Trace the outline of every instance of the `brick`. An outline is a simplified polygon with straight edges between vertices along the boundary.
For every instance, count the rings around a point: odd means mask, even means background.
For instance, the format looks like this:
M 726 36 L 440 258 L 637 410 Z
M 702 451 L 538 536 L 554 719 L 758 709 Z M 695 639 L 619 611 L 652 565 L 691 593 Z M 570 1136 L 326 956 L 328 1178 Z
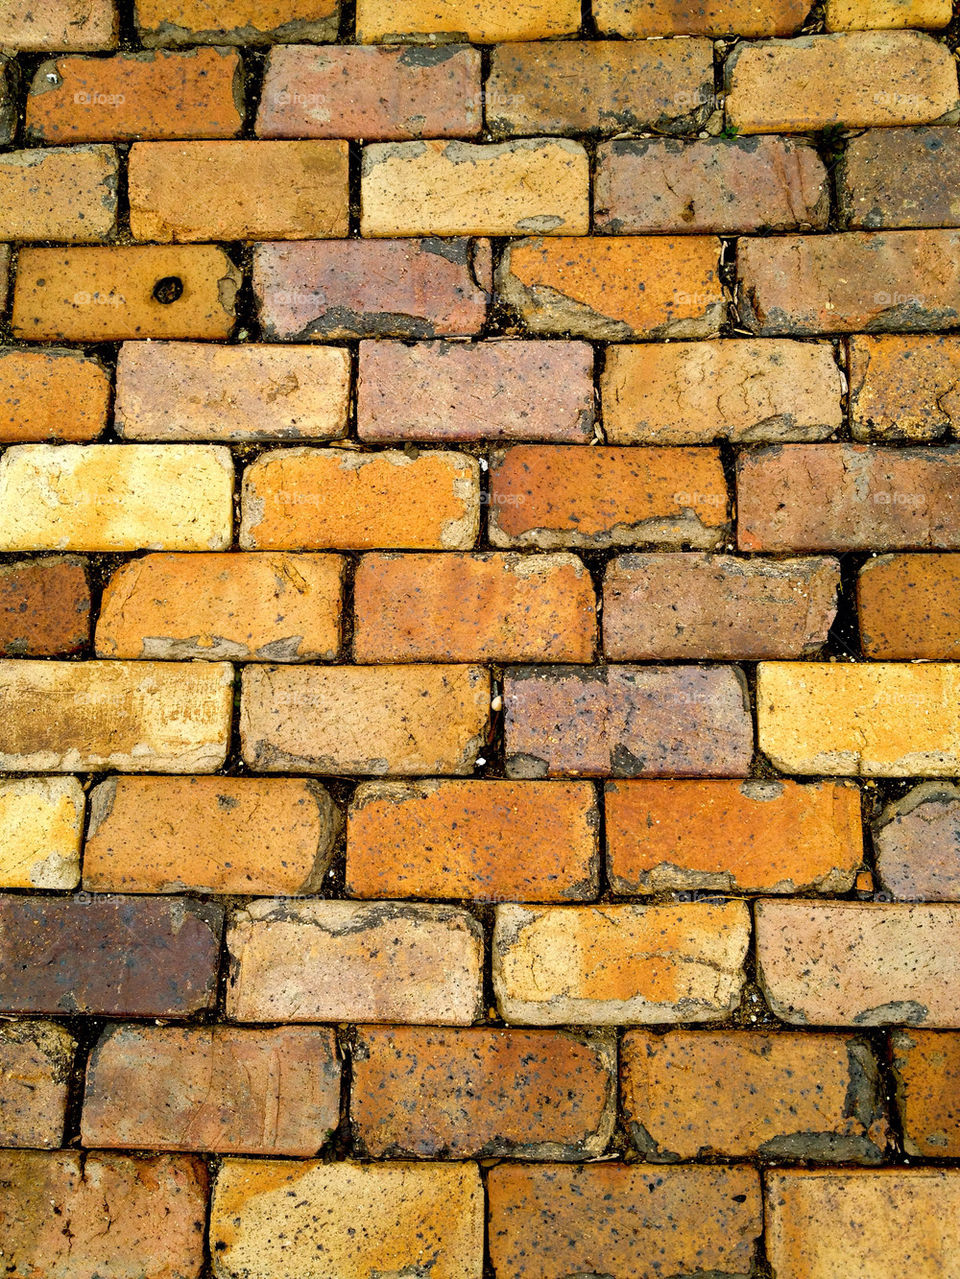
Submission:
M 11 1021 L 0 1027 L 0 1142 L 5 1147 L 58 1148 L 63 1140 L 69 1085 L 77 1045 L 72 1035 L 55 1023 L 39 1021 Z
M 883 809 L 872 832 L 878 876 L 884 888 L 898 900 L 960 900 L 960 788 L 947 783 L 931 782 L 921 784 Z
M 91 597 L 83 561 L 67 557 L 50 557 L 42 559 L 3 563 L 0 567 L 0 654 L 8 656 L 56 657 L 79 653 L 89 641 Z
M 616 1044 L 612 1036 L 555 1031 L 479 1028 L 450 1030 L 409 1027 L 362 1028 L 352 1055 L 351 1124 L 361 1150 L 369 1157 L 421 1157 L 452 1159 L 472 1156 L 553 1159 L 585 1159 L 603 1154 L 613 1132 L 616 1089 Z
M 231 966 L 227 995 L 227 1017 L 242 1022 L 277 1022 L 343 1021 L 470 1025 L 481 1012 L 483 939 L 481 926 L 467 912 L 447 906 L 329 901 L 284 902 L 255 900 L 233 914 L 226 934 Z
M 214 1006 L 222 920 L 221 907 L 186 898 L 119 896 L 100 898 L 0 895 L 0 1008 L 4 1013 L 81 1014 L 121 1017 L 181 1017 Z
M 708 0 L 694 8 L 677 0 L 656 0 L 592 0 L 593 17 L 601 33 L 634 38 L 649 38 L 678 35 L 724 36 L 734 34 L 747 37 L 784 36 L 795 34 L 800 28 L 809 11 L 805 0 L 778 0 L 760 5 L 751 0 Z
M 242 99 L 239 92 L 242 81 L 242 65 L 237 51 L 221 48 L 196 48 L 184 52 L 156 51 L 118 53 L 112 57 L 59 57 L 42 64 L 33 77 L 25 107 L 26 136 L 29 140 L 50 143 L 130 141 L 149 139 L 229 138 L 238 135 L 243 121 Z
M 793 335 L 848 332 L 864 328 L 874 331 L 921 331 L 952 326 L 960 316 L 960 232 L 948 230 L 902 230 L 889 232 L 848 232 L 834 235 L 782 237 L 740 240 L 738 247 L 738 300 L 741 319 L 752 332 L 764 335 Z
M 369 237 L 423 235 L 512 235 L 524 233 L 586 235 L 589 227 L 589 165 L 583 145 L 570 139 L 527 138 L 509 142 L 480 144 L 443 140 L 370 144 L 363 148 L 361 186 L 361 235 Z
M 167 247 L 160 245 L 61 248 L 27 247 L 19 253 L 11 324 L 14 337 L 34 341 L 106 342 L 145 338 L 225 339 L 232 333 L 240 272 L 223 250 L 213 245 Z
M 268 138 L 346 138 L 373 141 L 416 139 L 427 137 L 477 137 L 482 127 L 481 63 L 479 50 L 465 46 L 447 45 L 425 48 L 367 47 L 343 45 L 324 48 L 304 46 L 277 46 L 268 53 L 256 124 L 257 136 Z
M 304 1156 L 316 1154 L 339 1121 L 340 1071 L 332 1028 L 245 1029 L 221 1025 L 188 1027 L 129 1025 L 108 1027 L 97 1043 L 87 1066 L 82 1118 L 82 1141 L 85 1146 Z M 143 1086 L 146 1079 L 153 1081 L 147 1092 Z
M 59 1279 L 198 1279 L 204 1267 L 204 1226 L 208 1180 L 204 1162 L 188 1156 L 166 1155 L 143 1158 L 105 1152 L 89 1153 L 68 1150 L 45 1153 L 37 1151 L 0 1152 L 0 1248 L 9 1274 Z
M 952 13 L 951 0 L 827 0 L 825 12 L 825 28 L 828 32 L 896 28 L 942 28 L 949 25 Z
M 917 1169 L 892 1168 L 860 1171 L 795 1170 L 766 1173 L 766 1249 L 778 1279 L 830 1279 L 839 1273 L 856 1274 L 859 1279 L 895 1279 L 907 1273 L 926 1279 L 949 1275 L 954 1268 L 960 1242 L 957 1211 L 960 1200 L 960 1174 L 935 1168 Z
M 896 1101 L 904 1137 L 904 1149 L 908 1155 L 927 1158 L 956 1157 L 960 1151 L 960 1035 L 948 1032 L 911 1030 L 893 1032 L 891 1037 L 892 1063 L 896 1089 Z
M 604 1162 L 576 1166 L 501 1164 L 490 1170 L 488 1181 L 490 1254 L 496 1279 L 571 1279 L 572 1274 L 624 1274 L 636 1279 L 657 1279 L 663 1274 L 723 1273 L 729 1279 L 747 1278 L 757 1239 L 762 1232 L 759 1174 L 747 1167 L 695 1167 L 646 1169 L 637 1165 Z
M 116 48 L 118 41 L 119 22 L 114 0 L 46 0 L 41 7 L 29 0 L 6 0 L 3 16 L 3 30 L 0 36 L 0 47 L 25 52 L 46 52 L 52 50 L 103 50 Z
M 349 240 L 262 244 L 254 246 L 253 284 L 265 336 L 274 339 L 319 340 L 391 336 L 413 338 L 477 335 L 484 325 L 492 284 L 492 255 L 488 240 L 448 240 L 430 237 L 422 239 L 365 241 Z
M 96 242 L 109 238 L 116 229 L 117 207 L 118 160 L 114 147 L 87 146 L 49 150 L 35 149 L 0 153 L 0 233 L 5 239 L 22 241 L 55 240 L 74 242 Z
M 596 339 L 624 340 L 633 337 L 707 337 L 718 333 L 726 309 L 718 269 L 720 242 L 714 237 L 689 237 L 672 240 L 655 237 L 615 238 L 563 238 L 522 240 L 506 245 L 497 274 L 497 290 L 501 301 L 516 309 L 530 332 L 569 334 Z
M 491 456 L 489 535 L 493 546 L 582 547 L 594 549 L 626 545 L 685 545 L 701 548 L 715 547 L 727 535 L 729 499 L 718 448 L 594 448 L 581 450 L 531 445 L 511 448 Z
M 960 339 L 951 334 L 852 336 L 847 341 L 849 355 L 851 432 L 855 440 L 923 441 L 960 433 L 960 403 L 953 389 L 960 378 Z
M 714 107 L 713 52 L 708 40 L 692 40 L 629 44 L 619 41 L 567 41 L 500 44 L 492 50 L 490 70 L 485 87 L 486 123 L 494 137 L 536 134 L 594 133 L 607 134 L 653 128 L 666 132 L 687 132 L 701 127 Z
M 869 1042 L 847 1035 L 765 1031 L 672 1031 L 663 1036 L 635 1029 L 623 1037 L 621 1070 L 624 1113 L 633 1143 L 646 1159 L 663 1160 L 760 1155 L 777 1159 L 875 1163 L 881 1160 L 889 1136 L 878 1064 Z
M 587 669 L 563 667 L 514 667 L 505 674 L 504 685 L 506 766 L 509 777 L 528 778 L 562 775 L 624 776 L 747 775 L 752 754 L 752 728 L 742 674 L 736 667 L 645 667 L 613 666 Z
M 960 554 L 914 554 L 885 556 L 869 560 L 861 567 L 857 580 L 857 608 L 864 656 L 877 659 L 957 659 L 960 655 Z
M 587 782 L 547 782 L 468 779 L 361 783 L 354 792 L 347 818 L 346 891 L 351 896 L 367 898 L 446 898 L 488 901 L 519 900 L 534 902 L 588 899 L 598 894 L 598 840 L 599 814 L 593 787 Z
M 509 339 L 476 343 L 429 342 L 410 345 L 397 342 L 368 342 L 361 344 L 358 387 L 357 426 L 361 440 L 376 442 L 419 440 L 453 442 L 526 438 L 585 443 L 593 438 L 593 351 L 587 343 L 566 341 L 536 342 Z
M 358 0 L 356 25 L 358 41 L 365 43 L 404 40 L 426 43 L 431 40 L 466 40 L 476 43 L 492 43 L 510 40 L 538 39 L 576 34 L 580 28 L 581 12 L 576 0 L 517 0 L 513 3 L 483 3 L 479 0 Z
M 811 35 L 785 42 L 739 44 L 725 62 L 724 73 L 726 122 L 742 134 L 782 132 L 811 132 L 829 127 L 858 128 L 880 125 L 924 124 L 936 121 L 959 107 L 956 66 L 949 50 L 932 37 L 915 31 L 868 31 L 829 35 Z
M 894 1024 L 952 1028 L 960 1025 L 953 943 L 960 916 L 954 905 L 840 901 L 826 902 L 766 900 L 756 903 L 756 931 L 759 981 L 774 1014 L 792 1024 L 878 1026 Z
M 440 555 L 365 555 L 357 568 L 354 586 L 354 659 L 361 663 L 436 661 L 551 661 L 590 662 L 596 645 L 596 598 L 588 569 L 575 555 L 528 555 L 484 552 Z
M 720 438 L 741 442 L 823 439 L 843 426 L 841 373 L 829 343 L 756 338 L 742 338 L 674 343 L 642 343 L 607 347 L 600 382 L 605 434 L 611 444 L 706 444 Z
M 7 146 L 11 144 L 15 135 L 17 123 L 17 100 L 19 84 L 19 69 L 17 63 L 11 58 L 4 57 L 0 52 L 0 145 Z
M 54 890 L 75 888 L 80 881 L 80 851 L 83 829 L 85 796 L 80 783 L 75 777 L 21 777 L 0 780 L 0 884 L 5 888 Z
M 162 777 L 110 777 L 91 791 L 89 821 L 84 850 L 84 886 L 87 891 L 164 893 L 184 891 L 247 895 L 258 894 L 295 895 L 319 891 L 331 861 L 342 819 L 326 790 L 314 781 L 290 778 Z
M 548 907 L 497 905 L 492 947 L 493 984 L 500 1014 L 507 1022 L 525 1025 L 596 1025 L 663 1024 L 719 1020 L 738 1006 L 744 981 L 743 965 L 750 934 L 749 910 L 744 902 L 652 906 L 620 905 Z
M 844 225 L 870 229 L 897 227 L 947 227 L 960 225 L 960 209 L 948 193 L 960 182 L 960 134 L 954 126 L 870 130 L 849 140 L 838 168 L 838 200 Z
M 466 454 L 435 451 L 409 452 L 388 450 L 374 453 L 303 448 L 278 450 L 262 456 L 244 471 L 240 544 L 245 550 L 334 548 L 363 550 L 393 548 L 458 550 L 473 547 L 478 537 L 480 500 L 478 461 Z
M 738 545 L 742 551 L 774 551 L 946 549 L 960 548 L 960 524 L 957 519 L 956 471 L 960 465 L 960 450 L 955 446 L 939 449 L 894 449 L 842 443 L 773 446 L 739 455 L 737 475 Z
M 0 443 L 11 443 L 53 440 L 76 442 L 94 440 L 106 426 L 110 394 L 110 375 L 97 359 L 66 348 L 30 349 L 0 347 Z
M 134 772 L 213 772 L 222 766 L 228 749 L 232 695 L 232 668 L 227 664 L 34 661 L 15 659 L 0 662 L 0 768 L 6 771 L 72 772 L 117 769 Z
M 325 41 L 337 39 L 340 14 L 340 0 L 222 0 L 212 10 L 208 0 L 136 0 L 135 17 L 140 42 L 147 47 L 205 44 L 224 45 L 269 44 L 274 42 Z
M 733 660 L 774 657 L 795 657 L 818 653 L 826 642 L 836 613 L 840 573 L 839 561 L 826 557 L 785 560 L 742 559 L 695 552 L 625 555 L 610 562 L 605 571 L 603 591 L 603 644 L 605 656 L 614 660 L 708 659 Z
M 849 892 L 863 857 L 859 790 L 853 785 L 819 781 L 805 786 L 789 780 L 749 781 L 699 779 L 614 782 L 605 785 L 606 851 L 609 880 L 614 894 L 629 895 L 689 890 L 789 893 L 800 891 Z
M 486 734 L 489 709 L 489 676 L 485 669 L 474 666 L 398 666 L 276 667 L 252 665 L 244 671 L 241 710 L 242 758 L 257 771 L 377 775 L 470 774 Z
M 477 1165 L 462 1163 L 418 1165 L 409 1163 L 361 1164 L 347 1161 L 298 1163 L 226 1159 L 218 1173 L 213 1200 L 210 1229 L 216 1279 L 261 1279 L 280 1274 L 334 1274 L 351 1279 L 377 1279 L 381 1276 L 423 1273 L 434 1279 L 480 1279 L 483 1270 L 484 1194 Z
M 130 149 L 128 179 L 131 232 L 136 239 L 166 242 L 185 242 L 209 240 L 305 239 L 346 236 L 349 230 L 348 145 L 344 141 L 239 141 L 151 142 L 137 143 Z
M 152 554 L 132 561 L 115 571 L 104 591 L 96 631 L 96 655 L 111 658 L 301 661 L 332 660 L 339 654 L 344 564 L 342 557 L 329 555 L 251 554 L 231 552 L 219 554 Z

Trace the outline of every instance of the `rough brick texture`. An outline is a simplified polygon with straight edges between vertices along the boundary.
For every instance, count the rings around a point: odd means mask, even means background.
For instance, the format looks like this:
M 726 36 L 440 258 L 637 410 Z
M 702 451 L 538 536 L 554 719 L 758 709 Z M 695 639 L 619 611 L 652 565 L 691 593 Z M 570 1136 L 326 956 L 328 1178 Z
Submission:
M 77 442 L 93 440 L 101 433 L 106 424 L 110 394 L 110 375 L 99 361 L 67 348 L 30 349 L 7 347 L 0 349 L 0 441 L 7 443 L 53 441 Z
M 31 777 L 9 778 L 0 781 L 0 883 L 4 888 L 73 889 L 80 880 L 80 859 L 85 803 L 84 792 L 78 780 L 72 777 Z
M 892 1064 L 896 1083 L 896 1100 L 904 1135 L 904 1147 L 908 1154 L 918 1157 L 956 1157 L 960 1146 L 960 1036 L 954 1033 L 911 1029 L 894 1033 L 891 1038 L 893 1050 Z
M 680 35 L 724 36 L 734 33 L 747 37 L 788 36 L 796 33 L 807 15 L 805 0 L 774 0 L 761 6 L 746 0 L 708 0 L 695 8 L 675 0 L 653 3 L 648 0 L 592 0 L 592 12 L 601 32 L 634 38 L 651 38 Z
M 925 335 L 851 336 L 848 340 L 850 379 L 851 432 L 856 440 L 923 441 L 960 433 L 960 404 L 954 390 L 960 365 L 960 341 L 952 334 Z
M 0 652 L 3 656 L 58 657 L 77 653 L 88 643 L 90 632 L 91 595 L 83 561 L 77 558 L 56 556 L 30 560 L 9 562 L 0 566 Z
M 896 899 L 913 900 L 960 900 L 960 788 L 945 782 L 926 782 L 914 788 L 901 798 L 883 809 L 874 828 L 873 838 L 878 876 L 883 887 Z
M 960 554 L 885 555 L 869 561 L 861 568 L 857 581 L 857 596 L 862 643 L 865 656 L 881 659 L 955 659 L 960 653 Z
M 335 38 L 339 22 L 340 0 L 248 0 L 224 0 L 213 13 L 205 0 L 136 0 L 136 19 L 139 36 L 146 47 L 204 43 L 221 45 L 244 44 L 268 44 L 274 41 L 323 41 Z
M 403 40 L 425 43 L 432 37 L 441 40 L 464 39 L 482 43 L 573 35 L 580 27 L 581 13 L 575 0 L 516 0 L 509 4 L 495 0 L 357 0 L 357 37 L 363 43 Z
M 69 1084 L 77 1044 L 71 1035 L 56 1023 L 24 1020 L 6 1022 L 0 1029 L 0 1143 L 5 1147 L 58 1148 L 64 1136 Z
M 908 129 L 870 130 L 851 140 L 844 152 L 838 192 L 840 207 L 847 226 L 872 229 L 892 227 L 947 227 L 957 225 L 960 212 L 948 194 L 960 175 L 960 140 L 956 128 L 939 126 Z
M 51 0 L 40 7 L 27 0 L 10 0 L 4 11 L 0 45 L 17 51 L 40 52 L 57 49 L 80 50 L 107 50 L 116 47 L 118 39 L 118 16 L 114 0 Z
M 84 146 L 73 148 L 17 151 L 0 154 L 0 234 L 9 240 L 34 241 L 98 242 L 110 238 L 116 226 L 117 204 L 118 160 L 114 147 Z

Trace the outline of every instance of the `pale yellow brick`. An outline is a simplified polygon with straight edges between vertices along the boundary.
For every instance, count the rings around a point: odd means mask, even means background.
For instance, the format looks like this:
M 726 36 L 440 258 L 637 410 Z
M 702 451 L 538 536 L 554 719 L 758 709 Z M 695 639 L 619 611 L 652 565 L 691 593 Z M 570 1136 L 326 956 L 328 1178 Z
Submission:
M 0 781 L 0 886 L 6 888 L 73 889 L 78 884 L 80 876 L 80 854 L 85 798 L 80 782 L 75 777 L 27 777 Z

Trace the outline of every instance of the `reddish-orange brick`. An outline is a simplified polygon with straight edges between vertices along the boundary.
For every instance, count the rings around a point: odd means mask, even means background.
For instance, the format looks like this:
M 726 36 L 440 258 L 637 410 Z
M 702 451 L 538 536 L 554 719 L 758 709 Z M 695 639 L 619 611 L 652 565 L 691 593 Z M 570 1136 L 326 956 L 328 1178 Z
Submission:
M 960 554 L 916 554 L 885 556 L 867 561 L 860 570 L 857 581 L 857 604 L 862 646 L 865 656 L 885 660 L 936 659 L 957 660 L 960 656 Z
M 147 47 L 203 43 L 219 45 L 272 43 L 276 41 L 325 41 L 336 39 L 340 10 L 340 0 L 219 0 L 214 8 L 208 0 L 136 0 L 135 15 L 140 40 Z
M 116 228 L 119 161 L 115 147 L 87 145 L 67 148 L 33 149 L 0 153 L 0 236 L 9 241 L 59 241 L 73 243 L 94 243 L 110 239 Z
M 851 432 L 855 440 L 923 441 L 960 433 L 960 398 L 957 393 L 960 376 L 960 336 L 950 333 L 915 335 L 853 335 L 847 341 L 849 357 Z
M 106 424 L 110 392 L 110 376 L 99 361 L 82 353 L 64 348 L 40 350 L 11 347 L 0 349 L 0 443 L 42 441 L 78 442 L 96 439 Z
M 0 655 L 7 657 L 19 656 L 46 657 L 65 656 L 79 651 L 89 640 L 91 597 L 83 560 L 64 557 L 50 558 L 0 564 Z
M 921 1158 L 960 1157 L 960 1034 L 912 1029 L 894 1032 L 891 1038 L 892 1064 L 896 1085 L 896 1100 L 904 1136 L 904 1148 L 909 1155 Z

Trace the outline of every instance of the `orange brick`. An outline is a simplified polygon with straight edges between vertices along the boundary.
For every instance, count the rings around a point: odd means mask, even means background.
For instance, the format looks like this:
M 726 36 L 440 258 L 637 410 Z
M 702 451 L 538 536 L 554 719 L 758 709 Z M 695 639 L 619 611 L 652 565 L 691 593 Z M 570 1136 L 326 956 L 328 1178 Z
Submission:
M 0 564 L 0 655 L 9 656 L 58 657 L 80 652 L 90 641 L 91 594 L 84 563 L 76 558 L 55 556 Z
M 340 12 L 340 0 L 219 0 L 214 10 L 208 0 L 136 0 L 135 15 L 140 40 L 146 47 L 206 44 L 224 45 L 306 41 L 310 42 L 333 40 L 337 35 Z
M 465 39 L 475 43 L 492 43 L 508 40 L 536 39 L 575 34 L 580 27 L 581 15 L 576 0 L 492 0 L 357 0 L 357 39 L 364 43 L 405 40 L 427 43 L 431 37 L 442 40 Z
M 0 1140 L 4 1147 L 58 1148 L 63 1140 L 68 1098 L 68 1090 L 77 1044 L 72 1035 L 56 1023 L 32 1020 L 13 1020 L 0 1025 Z
M 9 240 L 25 241 L 54 240 L 79 243 L 103 241 L 110 238 L 116 227 L 117 208 L 118 158 L 114 148 L 102 145 L 47 150 L 35 149 L 0 153 L 0 235 Z
M 910 555 L 890 555 L 868 560 L 860 569 L 857 580 L 857 605 L 864 656 L 879 659 L 936 659 L 957 660 L 960 656 L 960 554 L 914 554 Z
M 0 47 L 26 52 L 43 52 L 55 50 L 99 50 L 115 48 L 118 42 L 119 22 L 114 0 L 45 0 L 41 6 L 30 0 L 6 0 L 3 12 L 3 27 L 0 33 Z
M 848 337 L 850 388 L 851 433 L 856 440 L 923 441 L 960 433 L 960 402 L 955 389 L 960 379 L 960 337 L 951 334 L 895 335 L 874 335 L 858 334 Z
M 896 1031 L 891 1035 L 892 1066 L 896 1083 L 896 1100 L 904 1136 L 904 1149 L 908 1155 L 921 1158 L 956 1158 L 960 1153 L 960 1034 L 912 1029 L 908 1031 Z
M 592 0 L 592 14 L 601 32 L 631 38 L 647 38 L 681 35 L 719 36 L 736 35 L 747 37 L 784 36 L 795 34 L 800 28 L 809 11 L 806 0 L 771 0 L 761 5 L 754 0 L 706 0 L 694 7 L 681 0 L 658 0 L 655 4 L 647 0 Z
M 28 349 L 10 347 L 0 349 L 0 442 L 61 441 L 76 442 L 96 439 L 106 425 L 110 392 L 110 376 L 99 361 L 80 352 L 64 348 Z

